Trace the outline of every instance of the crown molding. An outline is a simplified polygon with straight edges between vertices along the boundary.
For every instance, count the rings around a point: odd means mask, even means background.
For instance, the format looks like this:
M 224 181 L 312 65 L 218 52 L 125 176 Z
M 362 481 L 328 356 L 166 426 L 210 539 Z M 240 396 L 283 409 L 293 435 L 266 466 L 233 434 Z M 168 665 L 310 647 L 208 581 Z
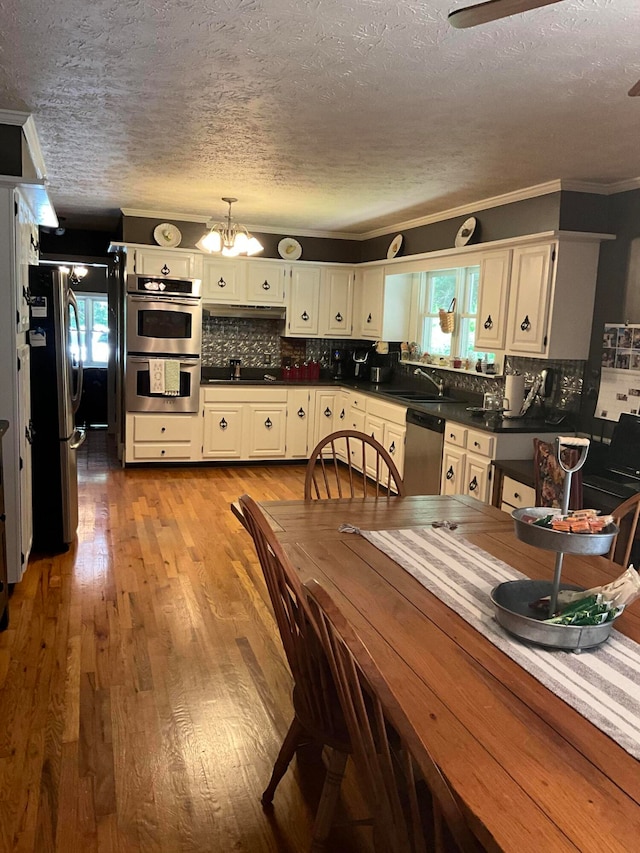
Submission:
M 0 124 L 18 126 L 22 128 L 28 151 L 30 157 L 35 171 L 35 177 L 39 180 L 46 181 L 46 169 L 34 120 L 31 114 L 23 112 L 10 110 L 0 110 Z
M 413 219 L 405 220 L 365 232 L 354 233 L 322 230 L 294 229 L 286 227 L 244 224 L 248 231 L 269 234 L 290 235 L 296 237 L 311 237 L 357 241 L 363 241 L 459 217 L 467 216 L 481 211 L 562 191 L 587 193 L 607 196 L 618 193 L 640 188 L 640 177 L 609 184 L 584 181 L 557 179 L 477 201 Z M 184 214 L 160 213 L 156 211 L 122 208 L 123 215 L 157 219 L 163 219 L 209 223 L 213 221 L 211 217 Z

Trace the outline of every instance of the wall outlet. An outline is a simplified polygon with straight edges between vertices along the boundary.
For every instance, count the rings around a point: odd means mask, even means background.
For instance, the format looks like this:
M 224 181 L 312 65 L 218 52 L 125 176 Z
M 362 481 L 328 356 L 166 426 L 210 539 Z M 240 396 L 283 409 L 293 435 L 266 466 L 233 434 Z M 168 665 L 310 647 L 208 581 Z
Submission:
M 271 353 L 264 352 L 263 355 L 263 365 L 266 366 L 270 366 L 272 363 L 272 358 Z

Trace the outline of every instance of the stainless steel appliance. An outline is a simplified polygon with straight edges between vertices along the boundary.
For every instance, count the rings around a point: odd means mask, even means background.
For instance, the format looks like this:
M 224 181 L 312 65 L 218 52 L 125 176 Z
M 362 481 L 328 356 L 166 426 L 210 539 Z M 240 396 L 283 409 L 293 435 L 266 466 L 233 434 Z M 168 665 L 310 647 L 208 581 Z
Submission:
M 403 479 L 408 495 L 435 495 L 440 494 L 441 467 L 443 447 L 444 419 L 418 410 L 408 409 L 406 417 L 406 429 L 404 475 Z
M 30 308 L 30 342 L 31 418 L 34 548 L 64 551 L 75 537 L 78 521 L 77 450 L 84 440 L 84 432 L 75 426 L 74 416 L 79 406 L 82 392 L 82 371 L 80 329 L 76 299 L 65 274 L 53 267 L 39 266 L 29 268 Z
M 161 279 L 140 275 L 128 275 L 127 283 L 126 349 L 128 353 L 148 353 L 186 355 L 199 355 L 201 348 L 202 326 L 202 306 L 200 296 L 200 279 Z
M 127 412 L 172 412 L 181 413 L 198 411 L 201 368 L 200 356 L 149 356 L 128 354 L 126 364 L 125 393 L 125 407 Z M 151 385 L 151 368 L 150 361 L 160 362 L 161 369 L 168 362 L 175 361 L 179 363 L 179 391 L 175 394 L 158 393 L 153 391 Z

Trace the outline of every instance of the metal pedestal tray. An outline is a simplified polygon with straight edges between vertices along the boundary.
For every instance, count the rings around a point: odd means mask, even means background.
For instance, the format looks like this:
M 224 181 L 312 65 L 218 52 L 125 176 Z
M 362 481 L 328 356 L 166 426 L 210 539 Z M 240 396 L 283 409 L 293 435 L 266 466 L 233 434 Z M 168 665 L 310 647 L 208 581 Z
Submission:
M 560 589 L 580 590 L 576 586 L 560 584 L 563 557 L 565 553 L 583 555 L 601 555 L 608 552 L 618 531 L 616 524 L 609 524 L 599 533 L 570 533 L 537 526 L 522 518 L 534 516 L 543 517 L 553 512 L 567 515 L 572 474 L 581 468 L 586 458 L 589 442 L 581 439 L 557 438 L 556 451 L 559 464 L 566 473 L 561 510 L 553 510 L 546 507 L 525 508 L 512 511 L 516 535 L 520 540 L 536 547 L 556 553 L 555 569 L 553 581 L 535 580 L 510 581 L 497 585 L 491 593 L 496 619 L 508 632 L 524 640 L 551 648 L 579 651 L 599 645 L 607 639 L 613 626 L 613 621 L 594 626 L 548 624 L 543 621 L 556 611 L 558 593 Z M 581 446 L 580 458 L 572 469 L 564 465 L 561 456 L 563 446 Z M 530 604 L 548 595 L 550 599 L 549 613 L 534 610 Z

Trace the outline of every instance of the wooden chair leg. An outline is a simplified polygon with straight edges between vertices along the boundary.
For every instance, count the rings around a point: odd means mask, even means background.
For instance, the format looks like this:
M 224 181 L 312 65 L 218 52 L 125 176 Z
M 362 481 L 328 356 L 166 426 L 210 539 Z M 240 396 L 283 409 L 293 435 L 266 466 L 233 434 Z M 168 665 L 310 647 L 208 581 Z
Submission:
M 347 754 L 334 749 L 331 754 L 323 788 L 314 823 L 311 853 L 321 853 L 325 847 L 325 843 L 333 822 L 333 818 L 347 761 Z
M 280 781 L 284 775 L 294 755 L 297 748 L 304 739 L 305 735 L 305 731 L 296 716 L 294 717 L 283 742 L 275 762 L 271 778 L 267 787 L 262 795 L 261 802 L 263 806 L 268 806 L 272 803 L 275 791 Z

